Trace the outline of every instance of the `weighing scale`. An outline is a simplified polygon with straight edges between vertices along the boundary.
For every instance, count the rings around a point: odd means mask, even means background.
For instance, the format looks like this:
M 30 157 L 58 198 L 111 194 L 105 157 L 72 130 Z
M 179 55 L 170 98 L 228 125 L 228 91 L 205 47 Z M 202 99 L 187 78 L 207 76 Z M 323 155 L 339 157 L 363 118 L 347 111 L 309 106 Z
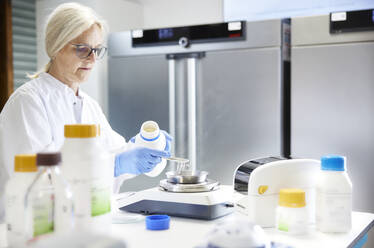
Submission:
M 141 191 L 128 194 L 124 197 L 116 200 L 120 210 L 137 213 L 147 214 L 165 214 L 175 216 L 210 220 L 224 216 L 232 212 L 234 206 L 232 202 L 233 190 L 231 186 L 221 186 L 218 181 L 207 178 L 208 173 L 204 171 L 191 173 L 178 173 L 175 171 L 166 172 L 167 178 L 160 181 L 159 186 Z

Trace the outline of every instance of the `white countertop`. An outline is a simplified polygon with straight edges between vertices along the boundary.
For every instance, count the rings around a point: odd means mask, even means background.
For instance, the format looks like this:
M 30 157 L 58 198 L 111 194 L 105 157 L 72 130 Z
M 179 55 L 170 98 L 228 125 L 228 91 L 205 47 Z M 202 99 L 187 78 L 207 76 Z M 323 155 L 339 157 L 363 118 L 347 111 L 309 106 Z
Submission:
M 126 241 L 129 248 L 156 247 L 169 248 L 190 248 L 202 244 L 207 233 L 212 229 L 214 225 L 227 218 L 238 216 L 245 218 L 245 216 L 239 213 L 235 213 L 212 221 L 197 220 L 173 217 L 171 216 L 170 229 L 163 231 L 150 231 L 145 229 L 145 221 L 129 224 L 112 224 L 112 232 L 114 236 L 121 238 Z M 316 231 L 314 226 L 310 226 L 309 234 L 301 236 L 291 236 L 279 233 L 273 228 L 264 228 L 265 232 L 268 233 L 270 240 L 296 247 L 310 248 L 314 247 L 318 248 L 323 247 L 351 247 L 367 233 L 374 224 L 374 214 L 358 212 L 353 212 L 352 217 L 352 229 L 349 233 L 339 234 L 326 234 Z
M 122 224 L 112 224 L 112 228 L 111 232 L 112 236 L 119 238 L 125 241 L 128 248 L 147 248 L 151 247 L 174 248 L 191 248 L 204 243 L 207 234 L 215 225 L 221 221 L 236 217 L 247 218 L 243 215 L 237 212 L 230 215 L 211 221 L 171 217 L 170 229 L 162 231 L 152 231 L 146 230 L 144 219 L 136 223 Z M 313 226 L 310 226 L 310 230 L 307 235 L 299 236 L 289 236 L 278 232 L 273 228 L 266 228 L 264 229 L 271 240 L 294 247 L 301 247 L 305 248 L 318 247 L 351 247 L 367 233 L 374 224 L 374 214 L 359 212 L 353 212 L 352 221 L 353 228 L 349 233 L 339 234 L 326 234 L 316 231 Z M 5 238 L 5 224 L 0 224 L 0 248 L 6 247 Z

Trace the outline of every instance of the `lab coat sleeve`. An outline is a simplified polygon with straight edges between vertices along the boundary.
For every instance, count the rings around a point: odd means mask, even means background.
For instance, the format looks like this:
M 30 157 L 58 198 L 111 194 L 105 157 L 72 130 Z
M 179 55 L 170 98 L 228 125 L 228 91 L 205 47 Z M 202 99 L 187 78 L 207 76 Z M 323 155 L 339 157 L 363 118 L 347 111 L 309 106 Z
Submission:
M 133 178 L 137 176 L 135 175 L 126 173 L 124 174 L 123 174 L 114 178 L 113 187 L 113 193 L 117 194 L 120 190 L 120 188 L 124 181 Z M 130 142 L 126 143 L 125 141 L 125 144 L 120 148 L 116 150 L 112 150 L 111 152 L 114 156 L 113 155 L 114 159 L 116 155 L 126 151 L 130 149 L 132 149 L 132 143 Z M 112 129 L 112 133 L 113 139 L 119 139 L 118 135 L 119 136 L 124 140 L 124 138 L 119 134 L 113 130 Z M 115 164 L 113 161 L 113 173 Z
M 50 128 L 48 122 L 48 118 L 41 100 L 36 94 L 28 94 L 18 92 L 18 93 L 12 96 L 6 104 L 3 109 L 0 116 L 0 195 L 3 199 L 5 184 L 14 172 L 14 156 L 17 154 L 27 154 L 39 152 L 48 148 L 53 149 L 53 142 Z M 4 205 L 0 202 L 0 209 Z

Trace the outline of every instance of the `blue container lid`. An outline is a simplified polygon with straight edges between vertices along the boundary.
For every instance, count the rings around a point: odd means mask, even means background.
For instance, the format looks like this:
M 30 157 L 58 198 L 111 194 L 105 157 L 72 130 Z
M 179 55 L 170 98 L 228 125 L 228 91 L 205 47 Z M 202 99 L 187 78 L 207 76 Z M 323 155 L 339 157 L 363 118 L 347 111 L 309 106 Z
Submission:
M 322 157 L 321 158 L 321 168 L 322 170 L 335 171 L 344 171 L 345 169 L 345 157 L 337 155 L 327 155 Z
M 165 230 L 169 229 L 170 221 L 170 217 L 167 215 L 151 215 L 146 217 L 146 228 L 149 230 Z

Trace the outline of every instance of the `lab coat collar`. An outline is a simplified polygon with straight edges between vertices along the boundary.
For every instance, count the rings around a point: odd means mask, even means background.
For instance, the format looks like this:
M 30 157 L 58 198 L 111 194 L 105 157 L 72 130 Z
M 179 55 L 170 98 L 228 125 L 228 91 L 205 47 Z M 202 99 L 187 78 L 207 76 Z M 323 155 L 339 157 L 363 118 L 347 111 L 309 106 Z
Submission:
M 62 91 L 67 93 L 70 95 L 74 96 L 74 100 L 77 98 L 83 100 L 84 98 L 84 93 L 80 90 L 82 89 L 78 88 L 78 94 L 76 97 L 74 90 L 72 89 L 68 86 L 54 77 L 50 74 L 45 72 L 41 72 L 43 73 L 40 73 L 39 77 L 46 79 L 50 84 L 52 87 L 60 91 Z

